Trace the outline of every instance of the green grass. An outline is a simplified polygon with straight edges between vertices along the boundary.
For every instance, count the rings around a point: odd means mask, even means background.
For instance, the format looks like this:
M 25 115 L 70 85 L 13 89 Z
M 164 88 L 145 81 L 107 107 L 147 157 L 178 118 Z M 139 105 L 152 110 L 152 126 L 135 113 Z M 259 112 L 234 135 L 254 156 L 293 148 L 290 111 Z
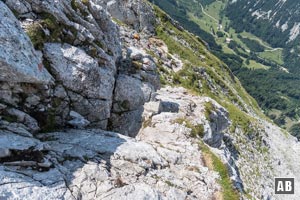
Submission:
M 44 43 L 45 43 L 47 39 L 45 34 L 40 24 L 36 23 L 34 23 L 27 28 L 26 32 L 31 40 L 32 43 L 36 49 L 41 50 L 43 49 Z
M 204 11 L 216 19 L 220 21 L 223 27 L 222 31 L 225 33 L 225 37 L 230 37 L 239 44 L 243 48 L 239 50 L 241 50 L 244 54 L 249 55 L 248 48 L 246 44 L 238 38 L 238 34 L 236 32 L 233 28 L 229 28 L 228 34 L 223 29 L 230 24 L 229 19 L 225 16 L 222 15 L 222 11 L 226 5 L 227 1 L 216 1 L 204 7 Z M 200 28 L 208 33 L 212 34 L 212 28 L 214 32 L 218 32 L 218 23 L 214 20 L 209 17 L 201 12 L 201 8 L 197 2 L 191 3 L 192 2 L 187 3 L 183 1 L 178 1 L 183 5 L 189 8 L 187 15 L 189 19 L 199 25 Z M 274 62 L 280 65 L 283 65 L 282 50 L 270 51 L 272 48 L 270 45 L 263 41 L 259 38 L 252 34 L 244 31 L 244 32 L 240 33 L 241 36 L 247 38 L 252 39 L 257 41 L 265 47 L 267 51 L 266 51 L 257 54 L 262 58 Z M 217 44 L 221 45 L 223 49 L 221 50 L 225 53 L 232 54 L 237 54 L 232 50 L 231 50 L 225 42 L 225 38 L 220 38 L 222 39 L 216 37 Z M 253 69 L 266 69 L 270 68 L 253 60 L 247 67 Z
M 262 40 L 254 35 L 248 32 L 242 31 L 244 32 L 240 33 L 241 36 L 246 38 L 250 38 L 249 39 L 258 41 L 260 44 L 264 46 L 268 49 L 272 49 L 272 47 L 267 43 Z
M 284 64 L 283 57 L 282 53 L 283 53 L 281 49 L 279 49 L 275 51 L 266 51 L 259 53 L 259 56 L 266 59 L 273 61 L 280 65 L 283 65 Z
M 87 6 L 89 4 L 89 0 L 81 0 L 82 3 Z
M 256 69 L 262 69 L 266 70 L 270 69 L 270 67 L 257 62 L 253 60 L 248 60 L 251 62 L 248 64 L 247 65 L 245 61 L 244 64 L 247 68 L 255 70 Z
M 188 128 L 192 129 L 191 130 L 191 137 L 197 138 L 198 137 L 202 138 L 204 135 L 204 126 L 201 124 L 199 124 L 195 125 L 190 122 L 187 118 L 177 118 L 174 122 L 174 123 L 183 124 Z
M 238 80 L 230 76 L 231 72 L 227 66 L 223 64 L 220 60 L 205 50 L 205 46 L 194 37 L 194 36 L 187 32 L 176 29 L 172 24 L 167 21 L 162 20 L 162 24 L 158 25 L 156 29 L 157 37 L 164 41 L 168 47 L 170 53 L 179 55 L 184 63 L 184 67 L 181 71 L 172 74 L 173 80 L 172 85 L 180 85 L 190 90 L 195 94 L 208 96 L 214 99 L 228 110 L 230 114 L 230 118 L 235 126 L 236 127 L 238 126 L 244 129 L 248 127 L 250 119 L 245 112 L 244 104 L 250 105 L 254 112 L 259 116 L 264 116 L 261 112 L 256 101 L 250 96 L 247 93 L 243 88 Z M 207 74 L 212 80 L 214 85 L 218 87 L 217 91 L 211 91 L 207 82 L 197 71 L 199 67 L 197 66 L 204 68 Z M 186 47 L 174 39 L 174 37 L 180 38 L 193 45 L 190 47 Z M 157 14 L 161 19 L 165 19 L 164 14 L 159 8 L 155 7 Z M 203 61 L 198 57 L 203 54 L 207 59 Z M 174 36 L 170 35 L 167 30 L 172 30 L 175 34 Z M 198 88 L 198 81 L 202 82 L 202 88 Z M 239 110 L 236 105 L 238 105 L 243 111 Z M 222 91 L 227 90 L 227 95 Z M 255 121 L 252 118 L 251 121 Z
M 225 107 L 229 113 L 229 117 L 232 121 L 232 123 L 230 128 L 231 132 L 234 132 L 236 128 L 241 128 L 245 134 L 250 131 L 252 130 L 249 127 L 251 124 L 255 122 L 255 119 L 251 117 L 244 112 L 242 111 L 234 105 L 230 104 L 227 104 Z
M 214 107 L 212 103 L 210 102 L 206 102 L 205 105 L 205 116 L 207 120 L 211 120 L 211 117 L 210 117 L 215 108 Z
M 236 128 L 241 129 L 245 134 L 249 134 L 255 129 L 256 121 L 248 112 L 248 107 L 250 108 L 251 114 L 254 113 L 258 116 L 266 119 L 257 103 L 245 90 L 241 85 L 238 79 L 234 77 L 228 67 L 208 51 L 203 43 L 197 40 L 195 36 L 185 31 L 180 31 L 171 24 L 164 15 L 165 15 L 159 8 L 155 7 L 158 16 L 161 20 L 161 24 L 157 24 L 156 31 L 156 37 L 164 41 L 168 47 L 169 53 L 178 55 L 184 64 L 184 68 L 180 71 L 176 73 L 172 72 L 167 75 L 172 77 L 171 85 L 176 86 L 182 86 L 190 90 L 193 94 L 211 97 L 224 107 L 229 113 L 229 117 L 232 123 L 230 130 L 231 133 L 235 132 Z M 239 194 L 234 188 L 229 176 L 227 168 L 216 155 L 214 155 L 204 144 L 203 151 L 211 158 L 213 165 L 213 170 L 218 171 L 221 177 L 220 184 L 222 186 L 223 196 L 225 200 L 229 200 L 239 199 Z M 209 121 L 211 112 L 214 108 L 209 102 L 205 105 L 206 109 L 205 116 Z M 188 127 L 193 128 L 193 125 L 186 118 L 179 118 L 176 123 L 184 123 Z M 192 46 L 184 46 L 178 42 L 178 38 L 185 41 Z M 212 89 L 208 86 L 207 76 L 216 88 Z M 199 73 L 199 69 L 204 70 L 206 74 L 206 79 Z M 200 130 L 195 129 L 192 134 L 202 132 L 202 127 L 198 127 Z M 198 58 L 203 54 L 206 58 L 204 61 Z M 198 83 L 201 80 L 202 86 L 200 89 Z M 165 74 L 164 69 L 159 72 Z M 173 34 L 169 34 L 171 29 Z M 163 66 L 158 67 L 163 69 Z
M 265 92 L 266 84 L 258 85 L 253 82 L 257 75 L 258 82 L 262 81 L 261 73 L 269 73 L 270 82 L 279 82 L 272 74 L 277 77 L 279 73 L 286 73 L 280 71 L 283 64 L 283 53 L 281 49 L 274 50 L 270 45 L 254 35 L 247 32 L 237 33 L 230 25 L 230 21 L 222 12 L 223 7 L 229 0 L 224 1 L 214 1 L 206 6 L 205 12 L 221 21 L 223 27 L 228 33 L 223 37 L 218 38 L 215 34 L 213 37 L 218 45 L 222 46 L 222 50 L 215 50 L 215 46 L 211 45 L 212 51 L 220 51 L 217 56 L 225 57 L 224 53 L 233 55 L 242 58 L 237 60 L 229 58 L 224 60 L 234 72 L 242 81 L 244 85 L 253 96 L 259 100 L 260 105 L 267 111 L 265 104 L 271 102 L 268 100 L 262 100 L 261 96 L 265 97 Z M 258 106 L 256 101 L 246 93 L 242 87 L 239 87 L 239 82 L 233 86 L 227 81 L 230 79 L 216 73 L 223 70 L 217 67 L 217 63 L 213 57 L 206 59 L 211 63 L 203 63 L 191 61 L 185 55 L 185 66 L 184 70 L 175 75 L 175 80 L 172 84 L 177 84 L 187 88 L 196 93 L 209 96 L 216 99 L 223 99 L 217 102 L 226 107 L 223 101 L 228 101 L 235 105 L 239 105 L 242 110 L 246 111 L 244 104 L 250 105 L 251 109 L 254 109 L 256 114 L 260 117 L 269 121 Z M 192 25 L 198 24 L 200 29 L 212 35 L 212 32 L 217 32 L 218 24 L 208 16 L 201 12 L 201 8 L 196 1 L 192 1 L 176 0 L 177 4 L 175 8 L 181 7 L 186 11 L 179 13 L 193 22 Z M 197 80 L 202 77 L 194 76 L 194 72 L 190 66 L 195 66 L 205 67 L 213 80 L 214 84 L 218 85 L 226 91 L 228 87 L 227 95 L 217 94 L 211 92 L 205 80 L 201 80 L 203 87 L 202 89 L 197 88 Z M 258 48 L 257 51 L 261 51 L 266 50 L 263 52 L 255 53 L 257 44 L 249 47 L 245 44 L 250 40 L 241 40 L 239 36 L 258 42 L 263 48 Z M 232 38 L 237 44 L 237 50 L 233 50 L 229 48 L 225 41 L 226 37 Z M 178 17 L 178 13 L 174 14 L 174 6 L 169 5 L 168 9 L 162 5 L 168 12 L 171 15 L 180 21 Z M 297 96 L 294 89 L 290 89 L 283 92 L 291 96 Z M 282 86 L 278 83 L 271 86 L 271 89 L 281 90 Z M 256 55 L 251 60 L 250 47 Z M 171 45 L 172 37 L 168 45 L 170 49 L 175 45 Z M 199 33 L 204 39 L 208 35 Z M 183 46 L 178 54 L 186 50 Z M 290 110 L 284 111 L 283 115 L 288 112 L 293 113 Z M 207 66 L 216 67 L 215 71 Z M 163 76 L 162 81 L 167 84 L 166 80 Z M 194 29 L 187 26 L 189 30 L 194 31 Z M 286 125 L 290 126 L 289 118 Z M 252 78 L 247 75 L 252 73 Z M 247 58 L 249 59 L 250 63 L 246 62 Z M 296 82 L 296 78 L 290 81 Z M 270 96 L 265 98 L 270 100 Z M 242 99 L 238 98 L 239 95 Z M 258 88 L 255 90 L 252 88 Z M 176 51 L 175 49 L 172 53 Z
M 211 33 L 211 27 L 213 27 L 216 31 L 216 25 L 211 19 L 206 16 L 202 17 L 204 18 L 199 18 L 194 15 L 194 14 L 190 12 L 189 11 L 188 16 L 191 21 L 197 22 L 195 23 L 198 24 L 201 28 L 203 30 L 209 33 Z
M 203 154 L 204 154 L 204 158 L 210 159 L 212 163 L 212 169 L 210 169 L 218 172 L 220 176 L 219 183 L 220 184 L 222 188 L 223 200 L 239 200 L 240 198 L 238 192 L 234 187 L 229 175 L 228 170 L 225 164 L 223 164 L 221 160 L 213 153 L 210 150 L 205 144 L 201 142 L 200 144 L 200 148 Z
M 225 6 L 225 4 L 221 1 L 216 1 L 208 5 L 204 8 L 206 13 L 207 13 L 218 20 L 220 20 L 221 19 L 220 14 L 223 9 Z
M 75 39 L 77 35 L 77 30 L 73 27 L 62 24 L 61 23 L 57 21 L 56 17 L 51 14 L 47 13 L 41 13 L 42 20 L 31 25 L 27 28 L 26 32 L 31 40 L 34 46 L 37 50 L 42 50 L 45 43 L 48 42 L 61 42 L 72 43 Z M 65 29 L 69 30 L 72 34 L 73 35 L 68 35 L 64 34 L 64 29 Z M 49 29 L 50 35 L 46 35 L 44 31 L 45 29 Z

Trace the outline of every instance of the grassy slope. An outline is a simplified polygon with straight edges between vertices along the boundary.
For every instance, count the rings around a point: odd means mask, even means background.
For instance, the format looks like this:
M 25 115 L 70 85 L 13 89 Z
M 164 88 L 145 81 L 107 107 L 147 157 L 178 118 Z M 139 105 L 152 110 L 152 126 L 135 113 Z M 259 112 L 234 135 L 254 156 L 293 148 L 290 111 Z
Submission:
M 164 12 L 157 7 L 155 8 L 158 18 L 161 19 L 161 23 L 157 25 L 156 30 L 157 37 L 165 42 L 169 49 L 169 53 L 178 55 L 184 62 L 184 69 L 183 69 L 176 73 L 173 72 L 166 75 L 164 70 L 159 71 L 163 75 L 169 76 L 167 81 L 165 83 L 177 86 L 182 86 L 188 89 L 193 93 L 204 96 L 209 96 L 214 99 L 228 110 L 230 119 L 232 120 L 230 131 L 235 131 L 236 127 L 242 129 L 245 134 L 251 131 L 249 128 L 251 124 L 256 124 L 256 117 L 265 118 L 256 102 L 244 89 L 241 85 L 238 79 L 231 75 L 231 72 L 228 67 L 208 51 L 202 41 L 189 32 L 179 30 L 171 24 Z M 213 169 L 219 172 L 221 176 L 220 183 L 223 189 L 223 198 L 230 200 L 239 199 L 237 194 L 230 180 L 226 166 L 212 153 L 205 146 L 200 145 L 206 156 L 213 160 Z M 216 87 L 216 89 L 212 90 L 202 76 L 197 75 L 197 68 L 201 68 L 204 68 Z M 179 38 L 187 42 L 190 46 L 182 45 L 178 40 Z M 206 57 L 204 61 L 198 58 L 202 55 Z M 203 86 L 199 89 L 198 81 L 201 81 Z
M 259 54 L 261 57 L 277 63 L 281 66 L 283 64 L 282 51 L 281 49 L 274 51 L 276 55 L 274 56 L 270 56 L 270 52 L 268 51 L 272 49 L 270 45 L 263 41 L 259 38 L 252 34 L 245 31 L 241 33 L 241 36 L 247 38 L 252 39 L 258 41 L 265 47 L 266 47 L 264 52 Z M 222 11 L 226 5 L 227 1 L 221 2 L 223 1 L 216 1 L 211 4 L 207 5 L 205 8 L 205 12 L 217 19 L 222 21 L 222 23 L 223 29 L 230 22 L 227 17 L 223 16 L 222 15 L 221 13 Z M 230 28 L 227 35 L 228 35 L 234 39 L 234 41 L 238 42 L 243 48 L 247 49 L 247 47 L 237 36 L 237 34 L 233 28 Z M 212 20 L 206 18 L 209 18 L 206 16 L 199 20 L 209 25 L 206 26 L 213 26 L 215 31 L 217 31 L 217 27 L 219 25 L 214 22 L 215 23 L 211 23 Z M 248 52 L 243 52 L 246 53 Z
M 185 12 L 181 12 L 176 14 L 181 16 L 178 21 L 184 16 L 187 20 L 181 23 L 188 24 L 188 20 L 192 22 L 193 27 L 198 25 L 202 30 L 208 34 L 216 33 L 218 29 L 218 23 L 208 15 L 220 21 L 223 27 L 222 32 L 228 31 L 224 36 L 219 38 L 215 35 L 211 38 L 207 38 L 207 36 L 200 34 L 202 39 L 209 43 L 210 47 L 213 39 L 216 43 L 222 47 L 223 57 L 218 54 L 215 54 L 226 62 L 240 79 L 249 93 L 255 97 L 266 112 L 268 116 L 270 116 L 269 111 L 272 109 L 276 109 L 280 111 L 280 115 L 273 121 L 284 128 L 288 128 L 295 124 L 299 119 L 300 113 L 299 111 L 296 115 L 294 111 L 299 107 L 298 97 L 300 94 L 298 87 L 300 81 L 297 77 L 284 74 L 288 72 L 281 69 L 285 69 L 283 58 L 283 49 L 273 49 L 270 45 L 254 35 L 248 32 L 237 33 L 230 25 L 230 21 L 222 12 L 229 0 L 215 1 L 206 0 L 196 1 L 176 0 L 176 5 L 171 3 L 174 0 L 167 0 L 161 1 L 155 0 L 158 5 L 173 16 L 174 11 L 180 7 L 182 11 L 184 7 Z M 263 52 L 255 52 L 257 58 L 251 59 L 250 49 L 241 38 L 246 38 L 255 42 L 263 48 Z M 225 39 L 229 37 L 240 46 L 236 50 L 230 49 Z M 265 81 L 261 76 L 261 74 L 265 74 L 270 83 L 268 84 L 259 84 Z M 280 96 L 283 96 L 289 99 L 288 103 L 282 101 Z M 199 2 L 203 3 L 204 11 L 207 15 L 202 12 Z M 198 35 L 199 34 L 188 26 L 185 28 L 193 32 Z M 288 85 L 284 85 L 286 79 L 281 77 L 285 77 L 288 76 Z M 242 59 L 242 62 L 238 61 L 234 56 Z M 275 95 L 269 95 L 270 90 Z M 228 55 L 232 55 L 233 57 L 229 59 Z M 282 106 L 277 104 L 285 104 Z
M 253 110 L 256 115 L 261 115 L 261 111 L 256 102 L 244 89 L 237 78 L 233 76 L 229 68 L 215 56 L 208 51 L 202 41 L 187 31 L 181 31 L 176 28 L 168 21 L 163 21 L 163 23 L 156 27 L 157 36 L 164 41 L 167 45 L 171 54 L 176 54 L 180 56 L 182 60 L 186 61 L 184 70 L 178 71 L 180 84 L 190 89 L 212 97 L 214 98 L 222 104 L 225 104 L 229 102 L 239 106 L 245 111 L 244 104 L 249 105 Z M 220 90 L 214 93 L 208 88 L 207 83 L 203 83 L 204 87 L 201 91 L 196 87 L 195 83 L 198 77 L 191 77 L 196 76 L 193 70 L 193 66 L 205 67 L 206 71 L 213 80 Z M 181 44 L 176 40 L 179 38 L 184 40 L 192 46 L 188 47 Z M 161 15 L 166 15 L 157 6 L 155 11 Z M 170 30 L 175 33 L 174 37 L 170 37 Z M 201 56 L 205 56 L 206 58 L 203 62 L 200 58 Z M 160 15 L 160 19 L 164 19 L 164 17 Z M 203 78 L 199 77 L 199 81 Z
M 232 184 L 228 173 L 227 168 L 214 153 L 210 151 L 210 150 L 205 144 L 201 143 L 200 142 L 200 147 L 203 153 L 203 158 L 204 162 L 207 166 L 210 169 L 219 172 L 221 178 L 219 182 L 222 187 L 223 191 L 222 192 L 223 200 L 236 200 L 240 199 L 237 191 L 232 189 Z
M 249 56 L 249 49 L 245 43 L 240 39 L 239 40 L 238 35 L 233 28 L 229 28 L 226 33 L 225 29 L 230 23 L 228 18 L 222 14 L 222 11 L 226 6 L 228 0 L 219 1 L 215 1 L 209 4 L 205 5 L 199 4 L 205 1 L 193 1 L 177 0 L 177 6 L 169 2 L 172 0 L 167 0 L 163 2 L 158 2 L 159 6 L 168 12 L 175 16 L 187 17 L 191 21 L 195 23 L 195 26 L 199 26 L 203 30 L 209 34 L 217 33 L 219 25 L 218 21 L 221 22 L 223 28 L 220 31 L 224 33 L 224 37 L 218 38 L 215 34 L 214 36 L 217 43 L 223 47 L 223 53 L 236 54 L 233 50 L 229 48 L 225 40 L 227 38 L 231 38 L 244 49 L 240 50 L 245 54 Z M 252 34 L 250 33 L 244 32 L 240 34 L 243 37 L 248 38 L 252 40 L 257 41 L 265 48 L 265 51 L 262 53 L 257 52 L 257 55 L 263 59 L 270 61 L 279 65 L 283 65 L 282 56 L 282 51 L 281 49 L 270 52 L 272 49 L 269 44 L 268 44 Z M 252 60 L 254 65 L 255 66 L 249 68 L 268 69 L 269 67 L 264 64 L 260 63 L 257 66 L 257 61 Z M 185 8 L 186 12 L 178 11 L 178 8 Z M 205 14 L 201 11 L 202 9 L 201 5 L 203 6 Z M 248 67 L 244 62 L 244 67 Z M 275 55 L 271 54 L 275 52 Z

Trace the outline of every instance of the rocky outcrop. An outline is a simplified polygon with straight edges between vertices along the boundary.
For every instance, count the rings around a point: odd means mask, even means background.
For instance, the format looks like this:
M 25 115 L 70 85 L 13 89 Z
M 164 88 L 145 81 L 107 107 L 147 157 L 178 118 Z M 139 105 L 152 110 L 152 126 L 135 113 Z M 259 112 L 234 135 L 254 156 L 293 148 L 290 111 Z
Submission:
M 53 81 L 52 77 L 44 67 L 41 53 L 35 51 L 31 44 L 29 37 L 25 34 L 21 27 L 20 22 L 15 18 L 13 14 L 6 5 L 2 2 L 0 2 L 1 11 L 0 12 L 0 16 L 1 20 L 0 25 L 1 28 L 0 33 L 0 68 L 1 72 L 0 77 L 0 81 L 11 82 L 18 82 L 47 84 Z
M 114 0 L 104 0 L 105 4 L 106 2 L 106 7 L 111 15 L 116 19 L 121 21 L 128 25 L 134 27 L 132 28 L 140 32 L 141 31 L 146 31 L 153 32 L 154 28 L 153 24 L 155 20 L 155 16 L 153 12 L 151 12 L 152 9 L 148 2 L 142 1 L 131 0 L 122 2 L 124 1 L 119 2 Z
M 4 8 L 1 13 L 4 20 L 1 29 L 3 34 L 2 39 L 7 44 L 1 47 L 4 55 L 0 59 L 3 70 L 1 81 L 6 82 L 1 85 L 1 101 L 7 104 L 9 108 L 13 108 L 30 115 L 36 120 L 40 128 L 47 131 L 70 125 L 76 127 L 71 111 L 78 113 L 82 117 L 80 122 L 89 121 L 89 126 L 107 129 L 109 120 L 109 129 L 118 131 L 124 130 L 124 134 L 135 136 L 141 126 L 141 115 L 144 103 L 150 101 L 154 93 L 159 87 L 159 78 L 156 72 L 156 66 L 151 57 L 143 51 L 138 41 L 131 36 L 138 30 L 146 30 L 144 34 L 139 36 L 139 40 L 147 37 L 154 27 L 152 19 L 154 15 L 147 3 L 136 1 L 124 2 L 121 6 L 111 1 L 90 1 L 85 3 L 81 1 L 61 1 L 56 3 L 52 1 L 20 1 L 14 2 L 9 0 L 5 2 L 20 20 L 17 20 L 10 10 L 2 3 Z M 112 19 L 117 19 L 130 26 L 126 32 L 131 34 L 119 33 L 119 27 Z M 128 13 L 122 11 L 121 15 L 117 17 L 113 11 L 115 5 L 119 9 L 128 8 Z M 14 118 L 9 112 L 3 112 L 3 115 Z M 125 43 L 132 40 L 137 42 Z M 120 55 L 123 48 L 124 55 Z M 34 50 L 33 46 L 41 51 Z M 31 42 L 25 32 L 30 36 Z M 110 16 L 107 10 L 112 12 Z M 24 83 L 29 83 L 25 87 Z M 42 93 L 40 88 L 44 88 Z
M 225 131 L 230 125 L 229 115 L 226 109 L 215 103 L 213 104 L 210 103 L 211 107 L 205 109 L 212 109 L 206 111 L 209 122 L 210 129 L 207 129 L 206 134 L 205 134 L 203 139 L 206 143 L 212 147 L 218 148 L 222 146 L 224 134 Z
M 96 59 L 94 59 L 87 54 L 82 50 L 76 47 L 66 44 L 62 45 L 57 43 L 47 43 L 44 48 L 45 56 L 49 63 L 51 72 L 55 77 L 57 82 L 63 83 L 58 87 L 58 97 L 64 101 L 71 102 L 69 109 L 73 110 L 86 117 L 91 122 L 99 126 L 99 122 L 104 124 L 101 127 L 105 129 L 106 125 L 105 120 L 107 121 L 110 116 L 110 112 L 112 101 L 112 94 L 114 87 L 114 70 L 99 65 Z M 59 89 L 66 90 L 59 95 Z
M 242 97 L 233 98 L 237 110 L 244 108 L 253 122 L 247 124 L 246 130 L 231 121 L 229 113 L 222 99 L 215 100 L 209 97 L 196 95 L 184 88 L 167 86 L 160 88 L 160 78 L 176 86 L 175 73 L 193 64 L 185 60 L 168 48 L 164 41 L 154 36 L 155 24 L 155 15 L 149 3 L 141 0 L 116 1 L 108 0 L 92 0 L 88 1 L 74 0 L 53 1 L 49 0 L 7 0 L 1 2 L 0 43 L 0 68 L 1 72 L 0 79 L 0 199 L 198 199 L 222 199 L 222 187 L 219 174 L 206 157 L 208 151 L 218 156 L 227 167 L 231 179 L 243 198 L 249 198 L 245 193 L 255 198 L 267 199 L 274 198 L 272 177 L 277 176 L 297 176 L 298 167 L 293 165 L 299 155 L 299 145 L 292 137 L 283 135 L 281 130 L 250 112 L 250 105 L 243 105 Z M 222 93 L 234 96 L 238 91 L 228 89 L 227 85 L 235 83 L 234 78 L 227 80 L 225 66 L 219 74 L 207 69 L 219 70 L 215 66 L 208 68 L 200 66 L 191 66 L 192 84 L 199 91 L 209 90 L 215 95 Z M 175 29 L 168 32 L 181 47 L 192 48 L 195 44 L 190 44 L 176 33 Z M 205 67 L 213 57 L 204 50 L 195 60 L 199 58 Z M 166 16 L 165 20 L 171 20 L 170 24 L 177 24 Z M 219 75 L 224 82 L 219 80 Z
M 102 66 L 99 66 L 97 61 L 91 57 L 82 50 L 73 46 L 66 44 L 50 43 L 46 43 L 44 50 L 46 59 L 50 62 L 50 71 L 56 76 L 56 81 L 60 82 L 69 90 L 79 93 L 84 96 L 88 98 L 110 100 L 112 97 L 112 93 L 114 85 L 114 73 L 108 69 L 106 69 Z
M 41 134 L 37 136 L 42 142 L 35 139 L 28 139 L 9 132 L 4 133 L 1 142 L 2 151 L 18 152 L 24 156 L 22 162 L 15 161 L 12 155 L 2 154 L 0 161 L 4 163 L 0 167 L 0 177 L 1 182 L 0 193 L 0 198 L 13 199 L 21 197 L 27 199 L 35 199 L 44 198 L 46 193 L 48 199 L 126 199 L 130 198 L 139 199 L 187 199 L 211 199 L 220 189 L 217 183 L 218 175 L 204 167 L 201 158 L 201 151 L 196 143 L 187 138 L 190 130 L 181 125 L 174 124 L 177 130 L 172 137 L 166 133 L 163 137 L 143 136 L 143 142 L 116 133 L 99 130 L 70 130 L 66 132 L 58 132 L 46 134 Z M 33 152 L 40 152 L 41 161 L 33 160 Z M 42 168 L 47 162 L 51 162 L 48 168 Z M 18 193 L 14 192 L 18 187 Z
M 142 121 L 143 105 L 148 102 L 154 99 L 156 90 L 160 88 L 160 79 L 157 73 L 157 68 L 155 63 L 153 57 L 148 54 L 144 50 L 148 40 L 149 35 L 144 33 L 140 34 L 138 40 L 133 38 L 135 31 L 131 31 L 122 26 L 121 34 L 123 38 L 123 42 L 127 48 L 123 49 L 123 57 L 118 65 L 119 74 L 117 78 L 114 93 L 112 116 L 110 120 L 110 128 L 115 131 L 119 132 L 123 132 L 123 134 L 135 137 L 139 131 L 142 125 Z M 132 34 L 127 34 L 129 30 Z
M 154 15 L 147 3 L 138 1 L 122 2 L 131 11 L 115 18 L 131 26 L 119 34 L 119 28 L 105 9 L 111 10 L 114 2 L 84 1 L 59 1 L 19 0 L 15 2 L 7 0 L 6 4 L 14 11 L 16 16 L 6 7 L 1 13 L 7 17 L 8 31 L 14 31 L 25 37 L 15 43 L 20 43 L 19 52 L 14 54 L 8 51 L 1 59 L 1 63 L 10 56 L 25 61 L 26 66 L 18 67 L 17 63 L 8 63 L 5 67 L 20 71 L 20 81 L 13 81 L 11 73 L 1 79 L 0 96 L 0 139 L 1 143 L 0 156 L 0 198 L 13 199 L 18 198 L 29 199 L 44 198 L 46 193 L 48 199 L 117 199 L 132 198 L 139 199 L 150 198 L 155 199 L 212 198 L 220 189 L 217 184 L 218 174 L 205 168 L 199 158 L 201 152 L 197 145 L 193 143 L 193 154 L 183 150 L 192 143 L 183 143 L 181 155 L 176 150 L 160 149 L 146 141 L 138 141 L 115 133 L 98 130 L 72 130 L 60 132 L 37 134 L 41 130 L 45 132 L 68 127 L 83 128 L 90 126 L 106 129 L 109 121 L 109 128 L 133 137 L 137 135 L 142 125 L 143 105 L 155 98 L 155 91 L 161 86 L 153 58 L 144 51 L 142 45 L 154 28 L 153 23 Z M 188 165 L 176 158 L 183 155 L 186 160 L 196 160 Z M 163 157 L 167 154 L 175 155 L 172 162 Z M 29 50 L 31 60 L 21 57 L 27 54 Z M 15 31 L 14 23 L 18 24 L 18 16 L 22 26 L 18 25 Z M 183 137 L 189 130 L 177 133 Z M 7 33 L 2 38 L 16 37 Z M 137 32 L 142 30 L 143 34 L 133 37 Z M 30 41 L 25 32 L 30 36 Z M 18 188 L 18 193 L 13 192 Z M 26 71 L 31 68 L 35 70 Z

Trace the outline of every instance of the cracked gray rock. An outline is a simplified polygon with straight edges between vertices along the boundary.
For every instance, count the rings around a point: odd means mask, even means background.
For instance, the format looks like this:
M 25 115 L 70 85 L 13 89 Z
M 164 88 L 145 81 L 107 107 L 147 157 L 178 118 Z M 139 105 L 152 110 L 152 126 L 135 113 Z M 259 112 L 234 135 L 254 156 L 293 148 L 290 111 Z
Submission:
M 140 31 L 145 31 L 154 32 L 154 22 L 155 16 L 150 5 L 146 2 L 141 1 L 137 0 L 130 0 L 125 2 L 121 2 L 113 0 L 102 0 L 103 4 L 108 10 L 111 15 L 115 18 L 134 28 L 135 30 Z
M 50 62 L 51 70 L 55 75 L 56 81 L 61 81 L 63 85 L 72 91 L 79 93 L 88 98 L 111 100 L 112 94 L 114 83 L 114 73 L 104 68 L 99 66 L 96 59 L 94 59 L 88 55 L 82 50 L 76 47 L 67 44 L 51 43 L 47 43 L 44 50 L 46 58 Z
M 24 32 L 21 27 L 20 23 L 15 17 L 11 10 L 1 1 L 0 4 L 1 9 L 0 12 L 0 16 L 1 20 L 0 25 L 0 68 L 1 72 L 0 77 L 0 81 L 20 82 L 33 83 L 40 83 L 47 84 L 53 81 L 52 77 L 44 67 L 43 64 L 42 55 L 34 50 L 33 46 L 28 36 Z
M 91 123 L 78 113 L 74 111 L 71 111 L 70 114 L 70 118 L 71 116 L 72 120 L 68 121 L 68 124 L 72 125 L 75 128 L 82 128 L 80 129 L 84 128 L 90 124 Z
M 54 165 L 48 171 L 40 172 L 27 168 L 20 168 L 12 166 L 5 166 L 0 163 L 0 197 L 8 199 L 37 199 L 41 198 L 52 199 L 76 199 L 80 198 L 87 199 L 126 199 L 130 198 L 139 199 L 180 199 L 184 198 L 195 199 L 210 199 L 219 188 L 217 183 L 218 175 L 204 167 L 200 159 L 201 151 L 192 141 L 186 140 L 185 131 L 189 131 L 183 127 L 176 134 L 176 136 L 168 140 L 156 138 L 158 143 L 153 143 L 151 138 L 140 141 L 115 133 L 96 129 L 86 130 L 68 130 L 64 132 L 44 133 L 37 136 L 43 143 L 35 139 L 18 136 L 8 132 L 0 134 L 5 134 L 7 138 L 16 141 L 16 138 L 20 143 L 5 142 L 7 150 L 20 149 L 25 150 L 31 147 L 36 147 L 42 144 L 47 146 L 47 153 L 43 156 Z M 182 139 L 174 141 L 177 136 Z M 14 192 L 18 187 L 18 193 Z

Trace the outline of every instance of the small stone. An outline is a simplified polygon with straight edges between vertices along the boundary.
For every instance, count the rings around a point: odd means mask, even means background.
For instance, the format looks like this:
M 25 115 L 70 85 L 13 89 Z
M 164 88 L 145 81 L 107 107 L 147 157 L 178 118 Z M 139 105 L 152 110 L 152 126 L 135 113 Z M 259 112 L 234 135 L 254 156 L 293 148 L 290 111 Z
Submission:
M 17 118 L 17 122 L 22 123 L 32 132 L 36 132 L 40 130 L 39 125 L 38 127 L 38 122 L 33 118 L 29 115 L 25 113 L 24 112 L 14 108 L 10 108 L 12 109 L 8 109 L 7 112 L 11 115 L 16 117 Z
M 3 127 L 4 128 L 7 130 L 8 130 L 21 136 L 28 137 L 33 137 L 33 135 L 29 132 L 27 131 L 25 126 L 22 124 L 14 123 L 12 123 L 8 125 Z
M 8 149 L 6 149 L 0 148 L 0 158 L 3 158 L 11 156 L 11 151 Z
M 54 94 L 55 97 L 62 98 L 64 98 L 68 95 L 67 94 L 63 86 L 62 85 L 58 85 L 55 89 Z
M 73 118 L 72 120 L 68 121 L 68 125 L 69 124 L 76 128 L 83 128 L 89 125 L 91 123 L 82 116 L 78 113 L 74 111 L 71 111 L 70 113 L 70 117 Z
M 0 111 L 6 109 L 8 107 L 5 105 L 0 103 Z
M 32 95 L 26 98 L 26 103 L 30 105 L 31 106 L 35 106 L 39 104 L 41 99 L 39 98 L 41 97 L 34 95 Z

